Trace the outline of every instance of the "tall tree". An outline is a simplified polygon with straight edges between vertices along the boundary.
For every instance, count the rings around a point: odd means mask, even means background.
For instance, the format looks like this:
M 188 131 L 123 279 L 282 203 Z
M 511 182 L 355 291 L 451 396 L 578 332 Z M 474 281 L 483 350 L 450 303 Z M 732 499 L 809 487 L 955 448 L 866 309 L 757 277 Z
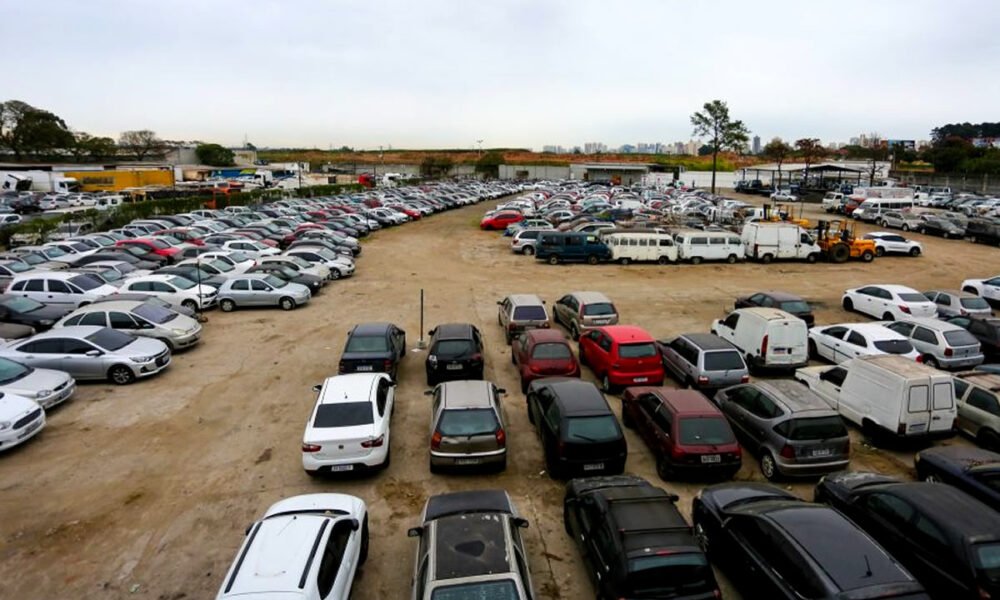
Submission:
M 808 183 L 809 169 L 811 165 L 825 158 L 828 154 L 827 149 L 822 146 L 819 139 L 815 138 L 803 138 L 795 141 L 795 147 L 798 155 L 805 164 L 803 187 Z
M 158 138 L 155 132 L 150 130 L 129 130 L 121 133 L 119 140 L 119 146 L 136 157 L 138 161 L 143 161 L 146 157 L 162 153 L 165 148 L 164 142 Z
M 761 151 L 761 155 L 769 160 L 775 162 L 778 168 L 778 186 L 780 186 L 782 178 L 781 173 L 781 168 L 784 161 L 788 158 L 792 151 L 792 147 L 781 139 L 776 137 L 766 144 Z
M 693 135 L 708 138 L 707 144 L 712 150 L 712 175 L 711 192 L 715 194 L 716 184 L 717 159 L 720 151 L 737 151 L 748 141 L 749 131 L 742 121 L 731 119 L 727 104 L 719 99 L 704 104 L 702 112 L 695 112 L 691 117 L 691 122 L 694 128 Z
M 210 143 L 212 144 L 202 144 L 197 146 L 195 152 L 200 162 L 206 165 L 215 166 L 230 166 L 234 164 L 235 155 L 233 151 L 218 144 Z
M 37 154 L 59 148 L 71 148 L 73 144 L 73 136 L 62 119 L 49 111 L 36 108 L 22 101 L 12 100 L 0 104 L 0 145 L 9 148 L 18 160 L 25 154 Z

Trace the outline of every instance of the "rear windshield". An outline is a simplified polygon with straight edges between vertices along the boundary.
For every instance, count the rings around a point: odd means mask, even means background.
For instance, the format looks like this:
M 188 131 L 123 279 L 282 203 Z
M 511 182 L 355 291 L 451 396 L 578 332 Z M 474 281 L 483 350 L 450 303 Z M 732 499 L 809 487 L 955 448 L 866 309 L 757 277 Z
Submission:
M 736 442 L 732 432 L 724 417 L 692 417 L 679 420 L 679 436 L 681 444 L 694 445 L 715 445 L 728 444 Z
M 615 440 L 621 437 L 615 418 L 611 415 L 605 416 L 583 417 L 568 418 L 565 439 L 572 441 L 599 442 Z
M 658 352 L 654 342 L 647 342 L 645 343 L 621 344 L 619 347 L 619 354 L 621 358 L 640 358 L 656 356 Z
M 373 423 L 372 405 L 368 402 L 350 402 L 346 403 L 321 404 L 318 408 L 313 424 L 314 427 L 324 428 L 357 426 Z
M 88 291 L 100 287 L 104 283 L 91 275 L 82 274 L 72 277 L 67 281 L 85 291 Z
M 721 351 L 719 352 L 707 352 L 704 356 L 704 370 L 709 371 L 741 370 L 746 368 L 742 358 L 737 351 Z
M 542 321 L 547 320 L 547 315 L 543 306 L 520 306 L 514 308 L 513 319 L 516 320 L 535 320 Z
M 359 336 L 355 335 L 350 338 L 346 348 L 346 352 L 357 352 L 361 353 L 374 352 L 386 352 L 389 350 L 387 341 L 385 337 L 381 335 L 377 336 Z
M 572 358 L 572 352 L 566 344 L 556 343 L 543 343 L 535 346 L 532 352 L 532 358 L 537 359 L 568 359 Z
M 594 303 L 590 304 L 585 304 L 583 308 L 583 316 L 604 316 L 617 314 L 616 313 L 614 305 L 610 303 Z
M 492 409 L 478 409 L 445 410 L 441 416 L 437 429 L 443 436 L 468 436 L 488 434 L 495 432 L 498 426 L 496 415 Z
M 209 264 L 215 268 L 219 271 L 223 273 L 233 271 L 234 267 L 229 263 L 223 260 L 217 259 L 213 259 Z
M 432 593 L 431 600 L 521 600 L 513 580 L 505 580 L 469 583 L 436 588 Z
M 810 312 L 810 307 L 805 301 L 789 301 L 780 303 L 780 309 L 793 314 L 800 313 L 806 313 Z
M 978 544 L 974 546 L 975 561 L 977 572 L 982 576 L 994 584 L 1000 584 L 1000 543 L 987 543 L 985 544 Z
M 834 438 L 845 437 L 849 434 L 840 416 L 821 417 L 792 419 L 779 424 L 776 429 L 779 433 L 788 439 L 793 441 L 824 440 Z
M 441 340 L 435 344 L 432 354 L 445 358 L 456 357 L 460 357 L 471 354 L 475 351 L 474 343 L 470 340 Z
M 977 339 L 972 334 L 965 330 L 957 330 L 953 331 L 944 332 L 944 336 L 948 344 L 952 346 L 963 346 L 978 345 L 979 343 Z
M 915 293 L 900 293 L 899 296 L 901 300 L 908 302 L 928 302 L 927 298 L 921 294 Z
M 960 298 L 960 303 L 962 307 L 969 309 L 989 309 L 991 308 L 988 302 L 984 299 L 980 297 L 971 297 L 967 298 Z
M 702 553 L 679 553 L 673 554 L 642 556 L 628 560 L 628 582 L 634 595 L 644 597 L 670 597 L 694 595 L 701 591 L 710 592 L 714 589 L 710 566 Z
M 907 354 L 913 351 L 914 349 L 909 341 L 905 340 L 883 340 L 873 342 L 874 347 L 884 353 L 893 354 Z

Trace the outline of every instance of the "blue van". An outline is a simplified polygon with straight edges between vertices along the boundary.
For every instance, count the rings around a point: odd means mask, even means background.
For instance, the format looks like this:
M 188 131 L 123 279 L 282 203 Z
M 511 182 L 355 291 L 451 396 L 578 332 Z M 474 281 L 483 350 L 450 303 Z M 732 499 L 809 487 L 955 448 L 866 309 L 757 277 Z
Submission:
M 543 232 L 539 237 L 536 243 L 536 259 L 545 261 L 554 265 L 563 262 L 585 262 L 592 264 L 611 260 L 611 249 L 599 239 L 595 233 L 572 232 Z

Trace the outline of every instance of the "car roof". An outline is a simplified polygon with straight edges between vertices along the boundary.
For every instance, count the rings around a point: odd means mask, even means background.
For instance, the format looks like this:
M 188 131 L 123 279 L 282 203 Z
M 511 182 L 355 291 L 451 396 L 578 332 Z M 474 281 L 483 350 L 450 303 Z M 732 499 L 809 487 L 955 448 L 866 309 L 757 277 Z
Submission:
M 971 298 L 978 297 L 977 295 L 966 292 L 960 290 L 950 289 L 935 289 L 929 290 L 925 293 L 944 293 L 961 298 Z
M 108 328 L 100 326 L 71 326 L 51 329 L 37 334 L 27 339 L 32 340 L 47 338 L 76 337 L 82 338 Z M 19 343 L 27 340 L 17 340 Z
M 955 324 L 940 320 L 936 318 L 920 317 L 910 317 L 901 322 L 912 322 L 931 329 L 950 332 L 951 331 L 968 331 L 965 329 Z
M 120 310 L 123 311 L 130 311 L 139 306 L 145 304 L 145 301 L 133 300 L 112 300 L 114 301 L 103 302 L 96 304 L 90 304 L 81 306 L 74 310 L 74 313 L 86 312 Z
M 953 376 L 955 377 L 993 391 L 1000 391 L 1000 375 L 988 372 L 974 371 L 959 373 Z
M 368 402 L 372 397 L 372 391 L 377 384 L 378 380 L 384 378 L 384 374 L 378 373 L 353 373 L 328 377 L 322 386 L 319 397 L 319 404 L 330 404 L 350 402 Z
M 904 285 L 894 284 L 879 284 L 870 284 L 859 286 L 853 289 L 861 289 L 867 287 L 874 287 L 884 289 L 884 290 L 896 293 L 919 293 L 919 291 Z
M 800 382 L 793 380 L 774 380 L 758 381 L 748 385 L 754 386 L 775 398 L 794 413 L 814 411 L 836 415 L 837 413 L 829 404 Z
M 951 446 L 941 446 L 929 448 L 920 452 L 919 455 L 922 459 L 931 456 L 953 463 L 958 467 L 964 470 L 981 467 L 991 470 L 1000 469 L 1000 454 L 981 448 L 973 446 L 955 445 Z
M 457 409 L 470 408 L 487 408 L 492 406 L 492 383 L 484 380 L 459 380 L 440 383 L 440 391 L 445 408 Z
M 786 320 L 793 319 L 798 320 L 798 318 L 785 311 L 779 309 L 762 307 L 751 307 L 749 308 L 741 308 L 734 311 L 743 314 L 751 314 L 766 320 Z
M 581 304 L 602 303 L 611 303 L 611 300 L 607 296 L 600 292 L 594 291 L 576 291 L 569 294 L 577 299 Z
M 470 513 L 445 516 L 435 520 L 434 569 L 434 580 L 456 579 L 508 572 L 512 571 L 511 558 L 508 552 L 508 521 L 494 513 Z
M 708 351 L 713 350 L 735 350 L 736 348 L 729 342 L 711 333 L 692 333 L 688 334 L 682 334 L 678 336 L 683 338 L 695 346 L 702 350 Z
M 56 271 L 35 270 L 16 274 L 12 280 L 31 279 L 42 277 L 60 280 L 67 280 L 79 275 L 79 272 L 65 271 Z
M 842 327 L 856 331 L 863 334 L 879 336 L 883 339 L 889 338 L 894 339 L 905 339 L 905 337 L 877 322 L 869 322 L 865 323 L 857 322 L 847 322 L 834 324 L 815 326 L 818 331 L 834 327 Z
M 369 322 L 356 324 L 351 331 L 351 335 L 372 336 L 386 334 L 393 325 L 388 322 Z
M 589 382 L 573 378 L 554 378 L 537 380 L 551 389 L 555 397 L 555 402 L 559 404 L 564 415 L 581 415 L 612 414 L 606 400 L 597 387 Z
M 749 295 L 752 296 L 759 293 L 779 301 L 803 301 L 802 297 L 788 292 L 780 291 L 766 291 L 762 292 L 758 292 Z
M 654 342 L 655 340 L 646 330 L 638 326 L 626 325 L 609 325 L 596 328 L 605 332 L 615 341 L 620 343 L 639 342 Z
M 521 334 L 526 338 L 535 343 L 566 343 L 568 346 L 568 341 L 566 337 L 561 331 L 554 329 L 531 329 Z
M 921 513 L 936 517 L 938 524 L 948 530 L 948 535 L 954 538 L 981 538 L 985 540 L 1000 540 L 1000 513 L 994 511 L 975 498 L 952 486 L 925 482 L 898 482 L 880 486 L 919 509 Z
M 544 305 L 544 303 L 539 296 L 532 294 L 511 294 L 506 297 L 512 304 L 520 306 L 521 305 Z
M 471 339 L 473 335 L 473 325 L 466 323 L 448 323 L 435 326 L 433 337 L 436 339 Z
M 722 415 L 719 409 L 699 391 L 691 389 L 681 389 L 662 387 L 658 388 L 646 388 L 659 397 L 677 413 L 681 416 L 685 415 L 696 416 Z
M 456 514 L 501 513 L 517 515 L 509 496 L 505 490 L 493 490 L 479 490 L 452 492 L 434 495 L 428 499 L 424 510 L 423 518 L 425 524 L 436 519 Z

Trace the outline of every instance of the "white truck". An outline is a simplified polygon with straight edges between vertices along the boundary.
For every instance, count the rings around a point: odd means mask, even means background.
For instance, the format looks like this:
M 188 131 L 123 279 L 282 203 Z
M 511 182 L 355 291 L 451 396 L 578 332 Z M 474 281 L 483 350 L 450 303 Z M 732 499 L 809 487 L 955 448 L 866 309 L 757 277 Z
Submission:
M 821 250 L 812 237 L 806 230 L 794 223 L 765 222 L 752 222 L 745 224 L 742 233 L 742 239 L 747 257 L 760 261 L 766 264 L 774 260 L 805 260 L 809 262 L 816 262 L 821 255 Z
M 0 189 L 7 191 L 30 191 L 64 193 L 75 191 L 79 188 L 76 178 L 66 177 L 57 172 L 34 170 L 28 171 L 10 171 L 0 172 L 0 181 Z

